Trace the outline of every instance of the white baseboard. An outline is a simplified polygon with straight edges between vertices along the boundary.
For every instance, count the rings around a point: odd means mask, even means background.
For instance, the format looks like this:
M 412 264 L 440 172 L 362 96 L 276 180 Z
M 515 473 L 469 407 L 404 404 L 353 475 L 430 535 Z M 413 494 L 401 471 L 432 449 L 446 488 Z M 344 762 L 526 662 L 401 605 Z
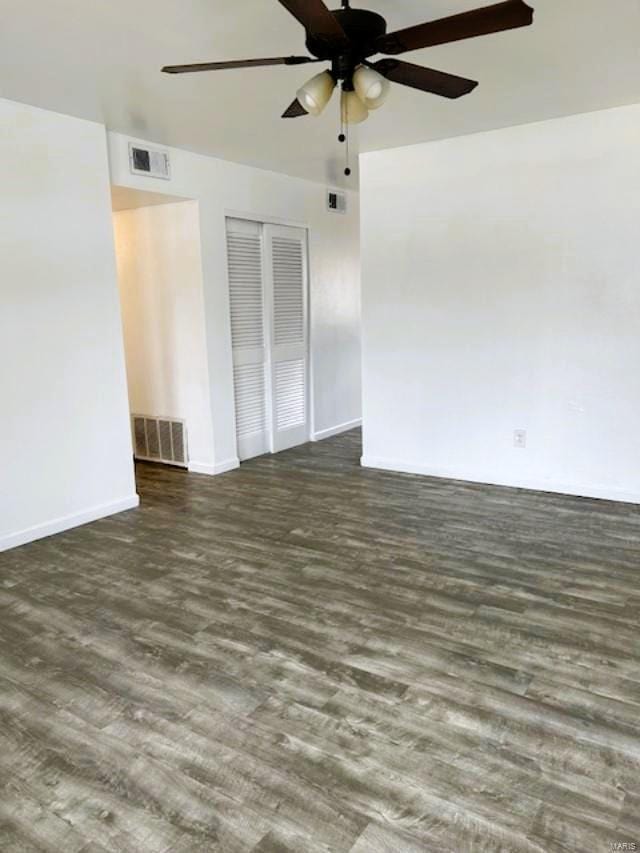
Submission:
M 141 503 L 137 494 L 118 501 L 94 507 L 84 511 L 52 520 L 11 534 L 5 535 L 0 538 L 0 552 L 86 524 L 136 507 Z
M 362 419 L 356 419 L 330 428 L 313 433 L 311 437 L 311 441 L 320 441 L 340 434 L 356 428 L 362 426 Z
M 616 489 L 609 486 L 573 484 L 532 479 L 498 479 L 489 475 L 482 476 L 472 475 L 464 471 L 432 469 L 427 466 L 394 459 L 366 456 L 361 457 L 361 466 L 368 468 L 394 472 L 413 474 L 441 479 L 448 479 L 487 485 L 491 485 L 579 497 L 635 504 L 640 504 L 640 493 Z
M 189 462 L 188 471 L 192 473 L 214 476 L 226 473 L 236 469 L 240 466 L 240 460 L 236 457 L 213 465 L 203 463 L 193 462 Z

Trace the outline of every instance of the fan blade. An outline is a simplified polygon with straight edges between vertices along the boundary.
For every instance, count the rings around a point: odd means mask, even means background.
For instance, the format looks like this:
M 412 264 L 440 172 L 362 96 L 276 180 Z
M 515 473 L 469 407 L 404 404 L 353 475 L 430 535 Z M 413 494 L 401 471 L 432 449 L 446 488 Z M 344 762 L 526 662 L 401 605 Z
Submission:
M 452 99 L 458 98 L 470 92 L 478 86 L 478 82 L 443 72 L 394 59 L 388 58 L 369 65 L 377 71 L 391 81 L 414 88 Z
M 394 55 L 412 50 L 466 39 L 530 25 L 533 21 L 534 10 L 521 0 L 506 0 L 506 1 L 464 13 L 400 30 L 380 37 L 375 44 L 378 52 Z
M 295 118 L 304 116 L 309 114 L 297 98 L 296 98 L 283 114 L 281 118 Z
M 177 74 L 206 71 L 267 66 L 288 65 L 298 65 L 320 61 L 310 57 L 296 56 L 286 57 L 242 60 L 181 65 L 166 66 L 162 68 L 162 72 L 170 74 Z
M 278 0 L 302 25 L 306 31 L 316 37 L 321 38 L 333 44 L 349 44 L 349 41 L 341 25 L 322 0 Z

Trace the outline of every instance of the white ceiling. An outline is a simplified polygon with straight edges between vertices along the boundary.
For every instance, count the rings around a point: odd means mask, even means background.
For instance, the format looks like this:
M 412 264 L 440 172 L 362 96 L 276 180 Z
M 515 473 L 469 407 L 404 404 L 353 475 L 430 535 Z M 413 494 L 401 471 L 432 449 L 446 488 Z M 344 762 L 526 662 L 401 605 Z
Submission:
M 334 101 L 321 118 L 279 119 L 300 85 L 321 66 L 282 67 L 181 76 L 160 75 L 162 64 L 304 53 L 303 29 L 275 0 L 15 0 L 2 0 L 0 36 L 0 96 L 106 123 L 109 128 L 166 144 L 322 181 L 339 182 L 343 152 L 336 140 L 338 109 Z M 537 10 L 533 27 L 407 54 L 406 59 L 480 80 L 480 88 L 460 101 L 449 101 L 394 85 L 389 102 L 358 129 L 357 146 L 363 151 L 408 144 L 640 101 L 640 0 L 528 0 Z M 361 0 L 353 4 L 382 12 L 392 29 L 485 5 L 481 0 Z

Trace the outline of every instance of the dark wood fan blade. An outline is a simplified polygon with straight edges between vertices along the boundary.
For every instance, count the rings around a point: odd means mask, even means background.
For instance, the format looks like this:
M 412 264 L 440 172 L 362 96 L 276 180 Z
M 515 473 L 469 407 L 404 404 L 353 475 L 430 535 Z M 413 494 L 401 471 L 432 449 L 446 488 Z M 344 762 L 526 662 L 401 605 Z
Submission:
M 310 57 L 296 56 L 285 57 L 241 60 L 180 65 L 166 66 L 162 68 L 163 73 L 177 74 L 208 71 L 266 66 L 289 65 L 297 65 L 320 61 Z
M 349 41 L 341 25 L 322 0 L 278 0 L 282 5 L 302 24 L 307 32 L 332 43 L 343 43 L 348 44 Z
M 371 67 L 388 79 L 397 83 L 452 99 L 458 98 L 469 93 L 478 86 L 478 82 L 443 72 L 394 59 L 388 58 L 371 64 Z
M 376 43 L 377 51 L 393 55 L 416 49 L 452 42 L 530 25 L 533 21 L 534 10 L 521 0 L 507 0 L 496 4 L 453 16 L 411 27 L 381 36 Z
M 282 118 L 295 118 L 304 116 L 309 114 L 306 110 L 297 98 L 296 98 L 282 115 Z

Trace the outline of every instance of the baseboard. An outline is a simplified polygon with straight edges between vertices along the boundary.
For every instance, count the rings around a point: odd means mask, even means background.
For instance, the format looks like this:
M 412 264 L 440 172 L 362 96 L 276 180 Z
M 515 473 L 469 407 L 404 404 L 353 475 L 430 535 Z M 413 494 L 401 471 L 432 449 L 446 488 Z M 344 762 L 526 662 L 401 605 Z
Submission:
M 640 493 L 630 492 L 600 485 L 580 485 L 523 478 L 519 479 L 498 479 L 489 475 L 483 476 L 471 475 L 467 472 L 452 470 L 437 470 L 421 465 L 399 460 L 364 455 L 361 459 L 361 466 L 368 468 L 394 472 L 413 474 L 441 479 L 458 480 L 458 481 L 522 489 L 547 493 L 635 504 L 640 504 Z
M 52 520 L 23 530 L 16 533 L 5 535 L 0 538 L 0 552 L 15 548 L 33 541 L 53 535 L 130 509 L 136 508 L 139 504 L 139 496 L 136 494 L 118 501 L 94 507 L 84 511 Z
M 226 473 L 236 469 L 240 466 L 240 460 L 236 457 L 213 465 L 195 462 L 190 462 L 188 468 L 189 472 L 192 473 L 214 476 Z
M 314 432 L 311 437 L 311 441 L 320 441 L 340 434 L 356 428 L 362 426 L 362 419 L 356 419 L 321 431 Z

